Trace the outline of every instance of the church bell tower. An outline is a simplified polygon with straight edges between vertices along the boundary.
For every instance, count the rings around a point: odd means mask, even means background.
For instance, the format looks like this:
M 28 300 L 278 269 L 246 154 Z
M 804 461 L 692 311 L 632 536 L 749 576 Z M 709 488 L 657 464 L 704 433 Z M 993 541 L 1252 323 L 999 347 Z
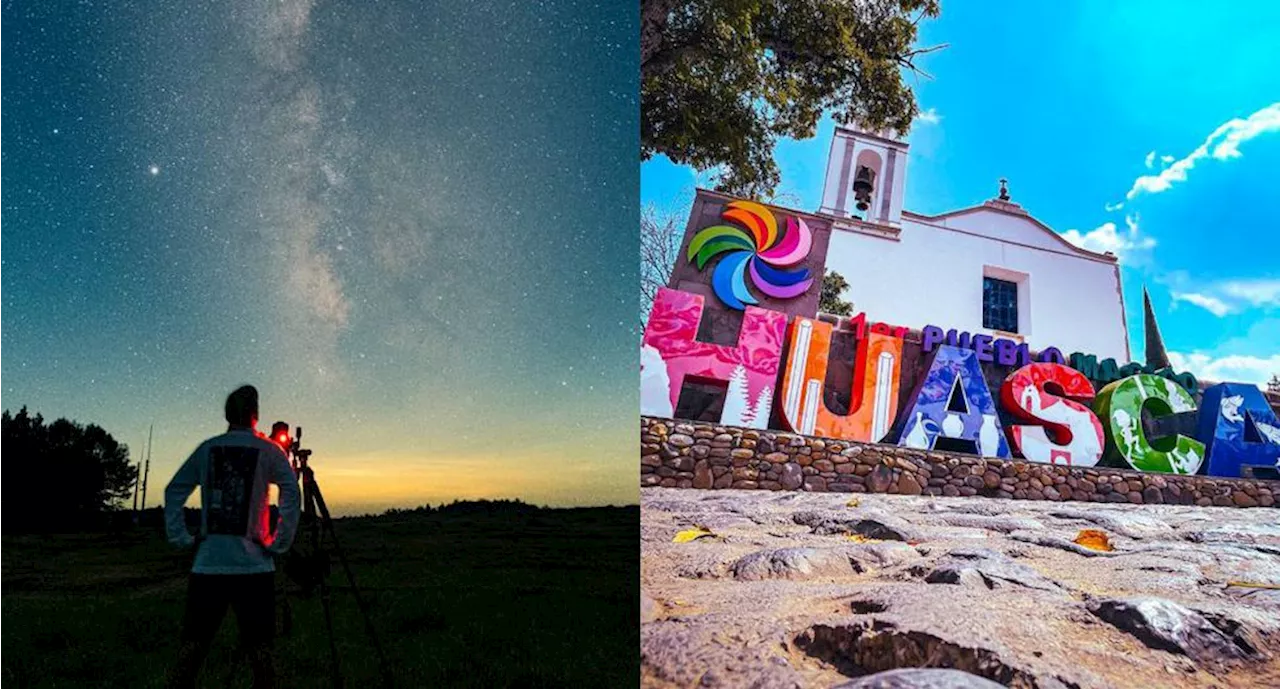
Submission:
M 883 236 L 896 237 L 900 231 L 908 145 L 890 132 L 869 133 L 837 125 L 830 149 L 820 213 L 834 218 L 836 226 Z

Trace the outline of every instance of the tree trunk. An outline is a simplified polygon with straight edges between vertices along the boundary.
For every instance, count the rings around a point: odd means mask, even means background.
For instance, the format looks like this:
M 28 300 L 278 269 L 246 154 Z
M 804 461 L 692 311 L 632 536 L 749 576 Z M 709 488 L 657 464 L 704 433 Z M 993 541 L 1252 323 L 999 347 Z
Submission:
M 641 77 L 646 73 L 648 64 L 663 48 L 663 40 L 670 16 L 678 0 L 641 0 L 641 19 L 640 34 L 641 56 Z

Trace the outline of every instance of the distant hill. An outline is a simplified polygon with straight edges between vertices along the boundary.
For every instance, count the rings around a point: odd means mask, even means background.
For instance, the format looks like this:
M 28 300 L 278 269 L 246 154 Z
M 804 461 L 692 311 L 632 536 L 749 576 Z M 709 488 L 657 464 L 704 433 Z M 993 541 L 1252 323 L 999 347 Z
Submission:
M 365 520 L 387 518 L 423 518 L 430 517 L 450 519 L 467 518 L 503 518 L 587 512 L 611 513 L 617 511 L 636 510 L 638 520 L 638 506 L 563 507 L 550 507 L 533 505 L 517 499 L 496 500 L 458 500 L 437 506 L 425 505 L 412 508 L 393 508 L 377 513 L 333 517 L 337 520 Z M 86 527 L 82 532 L 117 531 L 132 528 L 134 520 L 132 511 L 120 510 L 110 514 L 108 520 Z M 155 506 L 140 512 L 138 518 L 138 526 L 157 529 L 164 529 L 163 507 Z M 201 509 L 184 507 L 184 516 L 187 526 L 193 531 L 199 528 Z M 278 518 L 278 507 L 271 505 L 271 524 L 275 524 Z

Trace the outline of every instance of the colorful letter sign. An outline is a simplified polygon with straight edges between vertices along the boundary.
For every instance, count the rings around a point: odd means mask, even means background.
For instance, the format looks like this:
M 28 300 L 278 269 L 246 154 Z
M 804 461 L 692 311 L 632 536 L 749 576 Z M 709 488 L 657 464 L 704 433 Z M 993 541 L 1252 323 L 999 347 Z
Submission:
M 1207 474 L 1214 476 L 1239 478 L 1244 466 L 1280 466 L 1280 422 L 1256 386 L 1236 383 L 1220 383 L 1205 390 L 1201 404 L 1197 434 L 1206 444 Z
M 809 254 L 812 244 L 812 233 L 802 218 L 788 217 L 785 231 L 781 232 L 771 211 L 762 205 L 746 201 L 733 201 L 728 204 L 721 217 L 738 225 L 723 224 L 702 229 L 694 235 L 687 249 L 687 261 L 694 262 L 701 271 L 712 257 L 725 253 L 713 273 L 711 283 L 717 297 L 730 308 L 740 310 L 759 302 L 746 287 L 748 274 L 756 289 L 768 296 L 779 299 L 791 299 L 804 294 L 814 284 L 807 268 L 783 270 L 800 262 Z
M 1141 413 L 1144 406 L 1156 416 L 1196 410 L 1194 399 L 1187 391 L 1169 379 L 1149 374 L 1139 374 L 1108 384 L 1099 392 L 1095 401 L 1095 408 L 1108 433 L 1107 454 L 1110 459 L 1120 459 L 1137 470 L 1182 474 L 1196 474 L 1205 456 L 1205 445 L 1195 439 L 1181 435 L 1157 439 L 1149 443 L 1142 428 Z
M 697 341 L 697 335 L 706 300 L 702 295 L 660 288 L 645 330 L 641 351 L 641 411 L 644 415 L 674 418 L 687 382 L 718 383 L 726 389 L 720 424 L 768 430 L 776 390 L 782 425 L 795 432 L 858 442 L 895 441 L 905 447 L 973 452 L 984 456 L 1006 458 L 1016 452 L 1030 461 L 1088 468 L 1101 462 L 1146 471 L 1195 475 L 1203 465 L 1209 475 L 1236 478 L 1246 466 L 1280 467 L 1280 420 L 1256 386 L 1224 382 L 1205 391 L 1196 438 L 1172 434 L 1149 441 L 1143 427 L 1143 410 L 1157 417 L 1196 412 L 1194 377 L 1164 368 L 1148 373 L 1136 362 L 1120 366 L 1113 360 L 1075 353 L 1068 366 L 1059 350 L 1047 346 L 1033 358 L 1026 344 L 928 325 L 921 330 L 921 350 L 934 352 L 928 371 L 910 394 L 901 417 L 896 419 L 903 368 L 905 329 L 876 324 L 867 327 L 865 313 L 842 324 L 856 329 L 857 342 L 847 414 L 836 414 L 828 407 L 826 383 L 835 328 L 831 323 L 797 316 L 787 329 L 787 314 L 747 305 L 755 301 L 745 283 L 712 284 L 721 299 L 737 298 L 744 313 L 735 347 Z M 735 276 L 751 275 L 757 290 L 779 299 L 784 292 L 769 291 L 782 282 L 762 279 L 774 266 L 800 260 L 809 247 L 808 231 L 796 218 L 783 236 L 769 211 L 755 203 L 733 202 L 722 215 L 750 232 L 723 225 L 705 229 L 695 236 L 688 251 L 700 264 L 725 252 L 717 272 L 743 251 Z M 1017 366 L 998 391 L 1005 410 L 1017 420 L 1004 431 L 982 365 Z M 789 344 L 786 365 L 781 361 L 784 336 Z M 1093 394 L 1099 379 L 1112 382 Z
M 1083 374 L 1064 365 L 1055 363 L 1034 363 L 1015 370 L 1004 382 L 1001 389 L 1001 399 L 1005 409 L 1015 416 L 1025 420 L 1038 422 L 1043 425 L 1012 425 L 1009 430 L 1014 449 L 1031 461 L 1072 466 L 1094 467 L 1102 456 L 1106 444 L 1102 425 L 1089 407 L 1075 400 L 1090 401 L 1094 396 L 1094 387 Z M 1047 426 L 1062 442 L 1053 441 L 1046 431 Z M 1048 391 L 1050 384 L 1065 397 L 1060 397 Z
M 995 402 L 985 381 L 975 352 L 950 345 L 939 345 L 928 373 L 917 388 L 907 408 L 907 416 L 898 445 L 922 449 L 932 449 L 939 437 L 970 441 L 975 445 L 978 455 L 996 457 L 1008 457 L 1010 453 L 998 416 Z
M 884 324 L 875 324 L 867 334 L 863 318 L 854 319 L 859 325 L 858 346 L 848 415 L 838 415 L 828 409 L 822 396 L 833 328 L 831 324 L 798 316 L 790 326 L 790 350 L 782 381 L 782 419 L 789 428 L 801 433 L 862 442 L 879 442 L 889 430 L 896 412 L 903 343 L 900 333 L 895 335 Z
M 642 338 L 641 409 L 643 414 L 672 418 L 686 378 L 728 382 L 728 389 L 720 423 L 765 430 L 769 421 L 774 385 L 777 378 L 786 323 L 786 314 L 752 307 L 746 308 L 737 347 L 730 347 L 697 341 L 696 336 L 704 305 L 703 296 L 664 288 L 660 288 Z

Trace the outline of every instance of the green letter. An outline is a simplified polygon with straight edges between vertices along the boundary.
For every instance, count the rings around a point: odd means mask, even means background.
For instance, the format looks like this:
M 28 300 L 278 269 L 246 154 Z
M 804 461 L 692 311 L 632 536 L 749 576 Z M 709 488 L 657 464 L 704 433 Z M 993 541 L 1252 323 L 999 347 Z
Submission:
M 1107 385 L 1098 394 L 1095 400 L 1095 409 L 1107 432 L 1106 458 L 1113 461 L 1120 459 L 1137 470 L 1184 474 L 1196 474 L 1205 456 L 1205 445 L 1190 437 L 1178 435 L 1156 439 L 1149 443 L 1142 428 L 1142 411 L 1144 407 L 1157 417 L 1196 410 L 1194 399 L 1188 392 L 1173 381 L 1149 374 L 1138 374 Z

